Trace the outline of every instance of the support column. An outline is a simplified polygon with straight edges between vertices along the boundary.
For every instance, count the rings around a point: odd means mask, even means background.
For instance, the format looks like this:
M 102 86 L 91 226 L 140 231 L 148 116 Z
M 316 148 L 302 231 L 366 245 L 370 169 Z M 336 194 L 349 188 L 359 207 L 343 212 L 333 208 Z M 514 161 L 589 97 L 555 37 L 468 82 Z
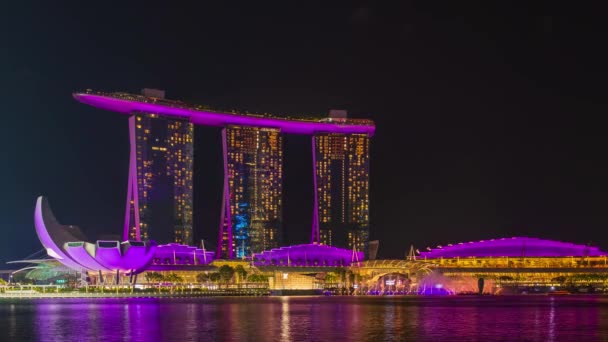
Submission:
M 311 244 L 320 244 L 320 239 L 319 216 L 318 192 L 317 181 L 317 173 L 316 154 L 316 150 L 315 135 L 312 135 L 312 152 L 313 174 L 313 185 L 314 189 L 313 193 L 314 195 L 313 216 L 312 225 Z
M 136 119 L 135 114 L 129 117 L 130 162 L 129 163 L 128 188 L 127 195 L 125 219 L 123 238 L 125 241 L 130 240 L 130 231 L 131 207 L 133 209 L 135 224 L 135 237 L 136 241 L 141 241 L 140 230 L 140 219 L 138 198 L 139 194 L 138 190 L 137 173 L 137 152 L 136 154 L 137 145 L 135 128 L 136 122 L 135 124 Z M 133 208 L 131 205 L 131 199 L 133 202 Z
M 222 258 L 222 248 L 225 244 L 223 238 L 225 233 L 227 237 L 226 246 L 228 259 L 233 259 L 234 253 L 232 246 L 233 245 L 231 217 L 230 194 L 229 183 L 228 160 L 228 154 L 227 141 L 226 128 L 222 128 L 222 135 L 223 158 L 224 168 L 224 185 L 223 198 L 221 212 L 220 225 L 218 241 L 218 245 L 216 253 L 216 258 Z

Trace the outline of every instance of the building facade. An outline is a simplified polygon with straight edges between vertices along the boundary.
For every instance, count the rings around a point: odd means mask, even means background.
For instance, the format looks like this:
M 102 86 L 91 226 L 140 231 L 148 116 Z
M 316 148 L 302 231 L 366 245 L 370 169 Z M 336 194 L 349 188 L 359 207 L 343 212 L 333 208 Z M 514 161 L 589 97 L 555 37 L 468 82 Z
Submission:
M 135 113 L 129 118 L 131 145 L 131 164 L 129 180 L 128 217 L 125 223 L 125 239 L 134 240 L 155 240 L 162 244 L 171 242 L 189 245 L 193 242 L 192 222 L 193 202 L 193 124 L 188 121 L 161 116 L 151 113 Z
M 369 237 L 369 159 L 370 137 L 365 134 L 344 134 L 329 133 L 315 135 L 313 139 L 315 175 L 315 207 L 318 219 L 319 243 L 332 246 L 346 247 L 367 253 Z
M 348 248 L 352 251 L 368 253 L 369 227 L 369 185 L 370 139 L 376 133 L 373 120 L 347 118 L 346 111 L 331 110 L 329 117 L 292 117 L 220 111 L 204 106 L 165 99 L 163 91 L 149 89 L 141 95 L 119 92 L 110 93 L 88 90 L 72 94 L 76 100 L 91 106 L 128 115 L 131 146 L 129 179 L 123 240 L 155 239 L 161 243 L 171 242 L 192 244 L 192 124 L 222 128 L 224 176 L 223 196 L 216 258 L 245 258 L 262 251 L 278 247 L 282 241 L 282 134 L 309 135 L 312 139 L 314 198 L 311 243 Z
M 221 247 L 218 252 L 223 258 L 244 258 L 263 251 L 278 247 L 282 241 L 282 173 L 283 163 L 282 136 L 279 129 L 238 126 L 228 126 L 223 129 L 222 136 L 224 149 L 225 177 L 225 187 L 219 243 Z

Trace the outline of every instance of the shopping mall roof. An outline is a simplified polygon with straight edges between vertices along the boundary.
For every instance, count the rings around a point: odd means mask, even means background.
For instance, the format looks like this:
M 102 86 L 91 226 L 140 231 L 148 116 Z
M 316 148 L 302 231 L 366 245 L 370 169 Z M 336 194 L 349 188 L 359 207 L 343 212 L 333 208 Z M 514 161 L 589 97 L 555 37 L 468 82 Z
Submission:
M 608 254 L 597 247 L 588 245 L 535 238 L 525 237 L 512 237 L 510 238 L 505 238 L 465 242 L 432 248 L 428 248 L 420 253 L 420 257 L 431 259 L 435 258 L 476 257 L 561 257 L 606 256 Z

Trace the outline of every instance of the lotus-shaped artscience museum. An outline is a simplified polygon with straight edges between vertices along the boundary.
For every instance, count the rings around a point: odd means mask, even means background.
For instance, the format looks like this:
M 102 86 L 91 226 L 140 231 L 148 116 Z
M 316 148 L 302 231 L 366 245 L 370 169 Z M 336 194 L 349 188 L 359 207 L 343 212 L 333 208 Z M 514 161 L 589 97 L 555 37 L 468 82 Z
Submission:
M 130 273 L 137 273 L 143 270 L 153 258 L 156 247 L 155 242 L 127 241 L 104 241 L 100 240 L 95 243 L 86 242 L 83 234 L 79 228 L 75 226 L 59 224 L 51 211 L 47 199 L 41 196 L 37 200 L 35 211 L 35 226 L 37 234 L 48 255 L 56 259 L 66 266 L 75 270 Z

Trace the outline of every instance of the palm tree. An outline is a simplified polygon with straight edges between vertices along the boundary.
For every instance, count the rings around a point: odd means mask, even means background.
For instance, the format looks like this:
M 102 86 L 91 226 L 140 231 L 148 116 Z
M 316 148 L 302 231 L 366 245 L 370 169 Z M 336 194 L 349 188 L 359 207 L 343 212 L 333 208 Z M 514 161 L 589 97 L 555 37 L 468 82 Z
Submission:
M 337 278 L 335 274 L 333 273 L 326 273 L 325 280 L 326 284 L 335 283 Z
M 157 272 L 147 272 L 146 271 L 145 276 L 146 281 L 151 282 L 159 282 L 163 281 L 165 277 L 161 274 Z
M 209 280 L 209 275 L 205 273 L 198 273 L 196 277 L 196 280 L 200 283 L 201 283 L 205 282 Z
M 178 283 L 183 282 L 183 278 L 178 275 L 175 273 L 169 273 L 165 278 L 166 281 L 174 283 Z
M 237 275 L 239 280 L 237 281 L 241 282 L 245 280 L 247 276 L 247 272 L 242 265 L 237 265 L 234 270 Z

